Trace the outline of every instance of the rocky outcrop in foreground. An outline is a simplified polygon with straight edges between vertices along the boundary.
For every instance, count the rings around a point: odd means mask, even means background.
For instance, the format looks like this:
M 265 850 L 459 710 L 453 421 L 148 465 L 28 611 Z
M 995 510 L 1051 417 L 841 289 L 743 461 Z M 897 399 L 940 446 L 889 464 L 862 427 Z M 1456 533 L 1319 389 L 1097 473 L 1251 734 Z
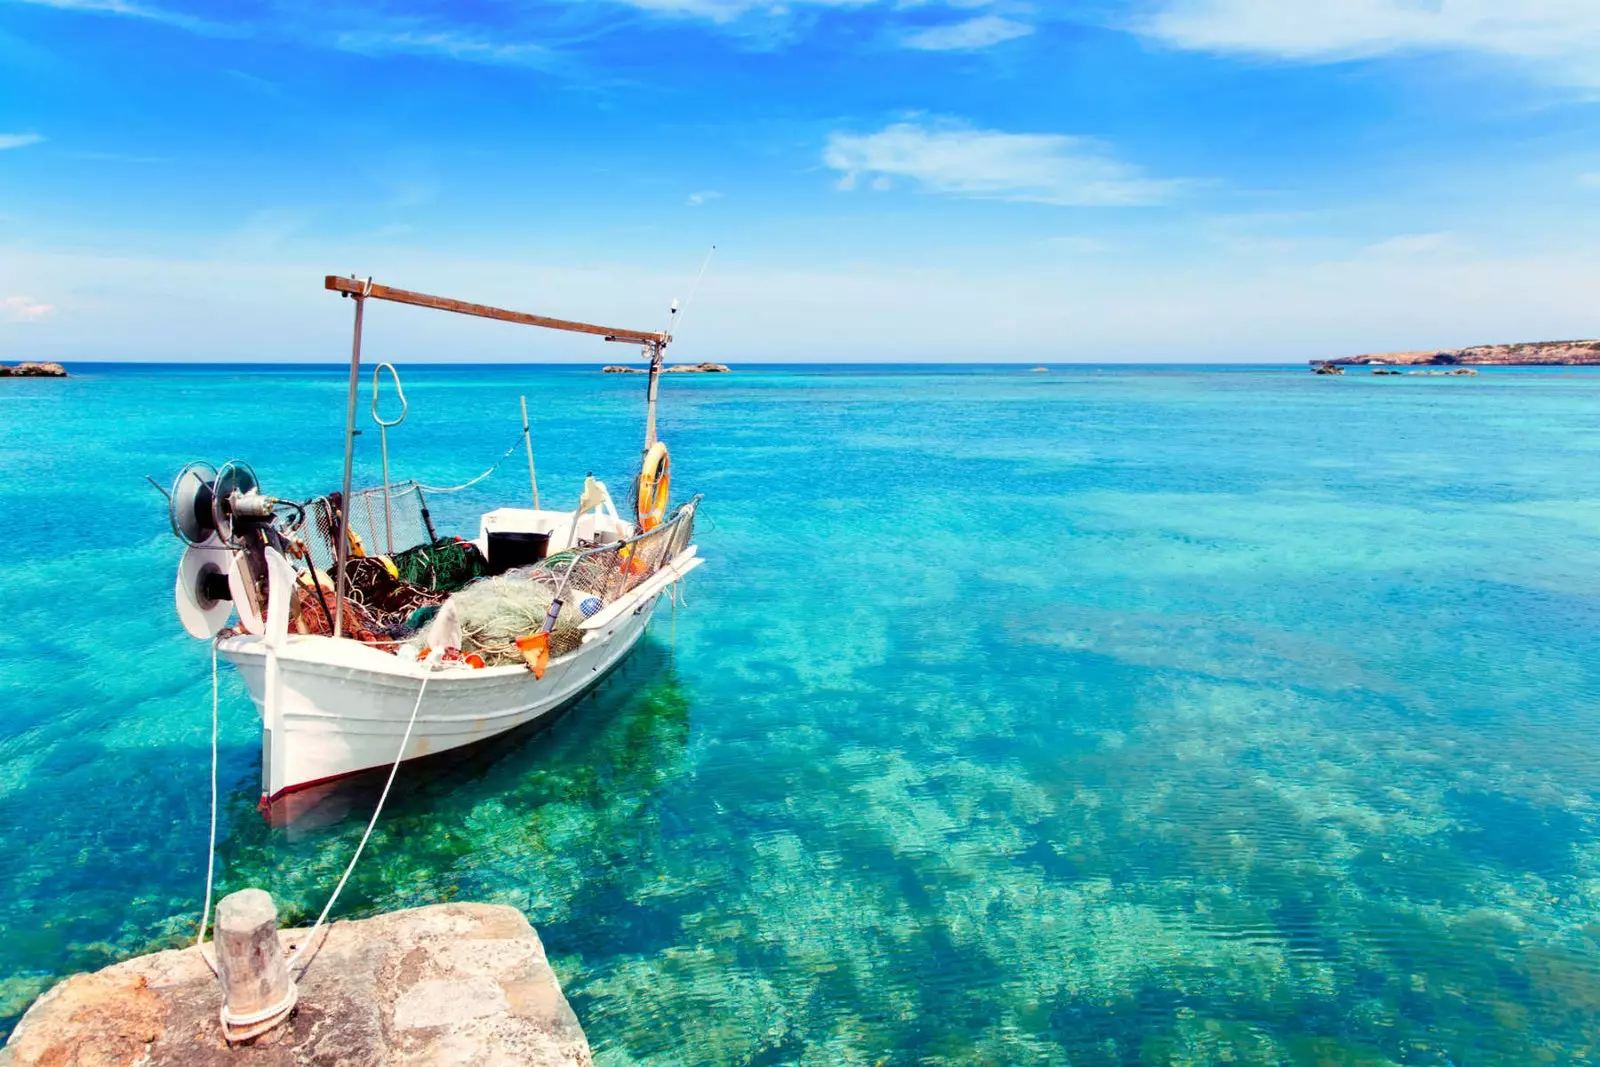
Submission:
M 1368 354 L 1326 361 L 1314 360 L 1313 364 L 1325 362 L 1340 365 L 1600 365 L 1600 340 L 1587 340 L 1479 346 L 1456 350 L 1426 350 Z
M 65 377 L 69 375 L 61 364 L 52 362 L 24 362 L 11 367 L 0 365 L 0 377 Z
M 678 374 L 695 373 L 730 373 L 730 368 L 726 365 L 709 362 L 704 362 L 696 364 L 683 364 L 664 367 L 662 373 Z M 602 373 L 643 374 L 647 373 L 649 369 L 622 365 L 609 365 L 602 368 Z
M 592 1067 L 587 1041 L 552 972 L 537 934 L 517 909 L 494 905 L 448 903 L 331 925 L 299 984 L 299 1004 L 287 1022 L 238 1051 L 223 1043 L 218 1016 L 221 994 L 217 979 L 196 948 L 156 953 L 60 982 L 29 1009 L 0 1054 L 0 1067 L 131 1067 L 135 1065 L 299 1067 L 303 1065 L 527 1065 L 531 1067 Z M 298 944 L 305 931 L 281 931 L 279 940 L 286 952 Z

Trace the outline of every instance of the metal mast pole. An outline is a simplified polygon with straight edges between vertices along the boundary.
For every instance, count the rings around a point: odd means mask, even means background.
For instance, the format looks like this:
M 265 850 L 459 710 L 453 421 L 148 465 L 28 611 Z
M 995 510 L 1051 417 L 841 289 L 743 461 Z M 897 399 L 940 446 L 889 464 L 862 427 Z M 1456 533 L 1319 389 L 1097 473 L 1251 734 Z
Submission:
M 336 587 L 334 633 L 335 638 L 342 636 L 343 607 L 345 600 L 347 559 L 349 552 L 349 536 L 354 438 L 358 433 L 356 423 L 364 301 L 372 286 L 369 278 L 362 292 L 349 294 L 355 299 L 355 312 L 352 353 L 349 378 L 341 505 L 336 551 Z
M 525 396 L 520 396 L 522 420 L 522 429 L 529 468 L 533 505 L 535 511 L 540 509 L 533 449 L 531 447 L 531 436 Z
M 662 367 L 664 342 L 652 341 L 649 346 L 650 354 L 647 407 L 647 419 L 645 449 L 647 450 L 657 442 L 656 421 L 657 400 L 659 375 Z

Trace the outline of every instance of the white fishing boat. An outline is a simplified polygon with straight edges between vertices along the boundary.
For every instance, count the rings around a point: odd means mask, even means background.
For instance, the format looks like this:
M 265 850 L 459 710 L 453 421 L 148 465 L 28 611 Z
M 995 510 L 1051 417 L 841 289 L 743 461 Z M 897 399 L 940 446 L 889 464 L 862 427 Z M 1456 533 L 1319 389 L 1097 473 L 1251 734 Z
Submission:
M 325 286 L 356 301 L 342 491 L 304 502 L 266 496 L 249 465 L 191 463 L 180 472 L 168 496 L 173 530 L 188 546 L 179 567 L 175 603 L 184 627 L 239 671 L 262 718 L 261 793 L 265 806 L 311 785 L 474 744 L 548 716 L 592 688 L 643 636 L 658 602 L 702 562 L 692 541 L 698 496 L 669 511 L 670 459 L 655 430 L 658 377 L 671 332 L 632 331 L 515 312 L 331 276 Z M 521 443 L 526 449 L 533 507 L 505 506 L 480 515 L 477 528 L 452 539 L 435 531 L 427 497 L 460 488 L 389 482 L 386 432 L 405 417 L 398 374 L 387 363 L 374 370 L 372 414 L 383 435 L 383 485 L 351 490 L 364 303 L 376 299 L 585 334 L 639 347 L 649 362 L 643 460 L 632 490 L 632 519 L 621 516 L 604 484 L 587 478 L 571 510 L 541 508 L 524 404 Z M 380 417 L 379 372 L 391 373 L 399 416 Z

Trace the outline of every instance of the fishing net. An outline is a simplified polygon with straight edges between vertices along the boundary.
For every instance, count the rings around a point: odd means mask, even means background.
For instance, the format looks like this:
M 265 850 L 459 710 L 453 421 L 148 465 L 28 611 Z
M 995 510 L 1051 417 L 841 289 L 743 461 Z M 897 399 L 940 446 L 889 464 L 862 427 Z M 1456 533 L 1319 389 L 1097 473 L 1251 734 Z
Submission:
M 386 506 L 382 487 L 364 489 L 352 493 L 349 519 L 350 555 L 355 557 L 402 553 L 410 549 L 438 542 L 427 500 L 421 487 L 414 480 L 390 484 Z M 340 511 L 343 507 L 341 493 L 333 492 L 308 503 L 304 525 L 298 533 L 315 565 L 331 571 L 336 561 Z
M 520 662 L 521 654 L 516 643 L 517 639 L 543 631 L 556 591 L 556 584 L 548 580 L 549 572 L 529 573 L 526 569 L 477 582 L 452 597 L 461 627 L 461 651 L 476 652 L 490 665 Z M 576 649 L 582 642 L 581 625 L 585 618 L 581 605 L 583 597 L 570 592 L 565 598 L 549 637 L 549 652 L 554 657 Z
M 685 504 L 671 521 L 642 536 L 621 545 L 589 545 L 552 555 L 536 564 L 475 582 L 451 596 L 442 609 L 459 627 L 461 652 L 479 654 L 489 666 L 521 661 L 516 639 L 544 631 L 551 606 L 559 593 L 562 605 L 549 633 L 549 655 L 558 657 L 582 645 L 582 623 L 639 585 L 691 542 L 695 503 Z
M 427 641 L 448 636 L 448 647 L 480 655 L 488 666 L 520 662 L 517 639 L 543 632 L 551 605 L 559 593 L 563 604 L 549 632 L 549 654 L 558 657 L 582 645 L 582 622 L 633 590 L 692 543 L 697 498 L 681 506 L 666 523 L 623 544 L 587 542 L 497 577 L 486 577 L 489 565 L 475 544 L 456 538 L 436 538 L 422 486 L 407 482 L 390 485 L 387 508 L 380 488 L 352 493 L 346 602 L 334 609 L 334 581 L 342 497 L 336 492 L 309 502 L 302 523 L 288 531 L 299 555 L 311 564 L 319 581 L 303 585 L 296 597 L 294 627 L 300 633 L 329 634 L 333 615 L 339 612 L 343 634 L 384 649 L 419 652 Z
M 489 565 L 476 544 L 456 538 L 441 538 L 432 542 L 394 553 L 391 558 L 399 579 L 413 586 L 432 592 L 449 593 L 457 591 L 489 572 Z

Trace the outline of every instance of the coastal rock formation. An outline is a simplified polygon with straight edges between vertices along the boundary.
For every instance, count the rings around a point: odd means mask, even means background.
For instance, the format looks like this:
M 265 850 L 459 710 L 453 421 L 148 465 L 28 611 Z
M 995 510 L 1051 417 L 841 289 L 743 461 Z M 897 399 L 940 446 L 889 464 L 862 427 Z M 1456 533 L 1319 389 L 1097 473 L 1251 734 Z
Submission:
M 689 373 L 730 373 L 730 368 L 726 365 L 709 362 L 704 362 L 696 364 L 683 364 L 664 367 L 662 373 L 682 374 Z M 648 372 L 647 368 L 618 365 L 609 365 L 602 368 L 603 373 L 643 374 Z
M 24 362 L 10 367 L 0 365 L 0 377 L 67 377 L 67 372 L 61 364 L 52 362 Z
M 537 934 L 517 909 L 499 905 L 445 904 L 396 912 L 361 921 L 334 923 L 312 949 L 310 965 L 299 983 L 299 1004 L 288 1022 L 249 1044 L 248 1062 L 266 1067 L 330 1064 L 527 1065 L 531 1067 L 593 1067 L 586 1039 L 552 972 Z M 149 1064 L 197 1067 L 236 1065 L 245 1060 L 223 1043 L 218 1018 L 221 990 L 199 949 L 189 948 L 148 955 L 60 982 L 31 1007 L 0 1054 L 0 1067 L 130 1067 Z M 280 931 L 284 951 L 299 944 L 304 931 Z
M 1312 361 L 1313 365 L 1326 362 L 1338 365 L 1562 365 L 1600 365 L 1600 340 L 1587 340 L 1478 346 L 1457 350 L 1426 350 L 1367 354 L 1326 361 Z

